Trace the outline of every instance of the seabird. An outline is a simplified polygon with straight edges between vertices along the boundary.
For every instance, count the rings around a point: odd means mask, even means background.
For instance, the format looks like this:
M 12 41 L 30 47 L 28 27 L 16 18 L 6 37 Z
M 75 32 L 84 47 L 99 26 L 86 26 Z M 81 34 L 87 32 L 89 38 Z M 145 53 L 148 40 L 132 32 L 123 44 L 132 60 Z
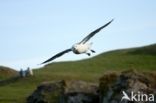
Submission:
M 95 30 L 89 34 L 83 39 L 82 38 L 82 42 L 81 40 L 80 42 L 75 44 L 70 48 L 63 51 L 57 54 L 45 61 L 40 64 L 43 64 L 49 62 L 65 54 L 66 53 L 71 52 L 71 51 L 76 54 L 80 54 L 85 53 L 89 56 L 92 54 L 88 53 L 89 49 L 92 53 L 95 53 L 95 51 L 91 49 L 91 47 L 92 43 L 86 43 L 89 39 L 93 37 L 94 35 L 107 26 L 113 21 L 113 19 L 107 23 L 99 28 Z

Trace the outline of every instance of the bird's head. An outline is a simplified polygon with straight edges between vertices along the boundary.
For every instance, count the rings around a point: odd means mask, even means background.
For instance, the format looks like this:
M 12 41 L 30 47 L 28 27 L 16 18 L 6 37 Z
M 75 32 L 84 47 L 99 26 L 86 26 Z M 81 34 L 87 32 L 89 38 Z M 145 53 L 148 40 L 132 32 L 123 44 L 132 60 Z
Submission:
M 75 44 L 71 47 L 76 50 L 77 50 L 78 46 L 78 44 Z
M 76 45 L 75 43 L 72 47 L 72 51 L 76 54 L 80 54 L 80 52 L 78 50 L 80 46 L 80 44 L 78 42 Z

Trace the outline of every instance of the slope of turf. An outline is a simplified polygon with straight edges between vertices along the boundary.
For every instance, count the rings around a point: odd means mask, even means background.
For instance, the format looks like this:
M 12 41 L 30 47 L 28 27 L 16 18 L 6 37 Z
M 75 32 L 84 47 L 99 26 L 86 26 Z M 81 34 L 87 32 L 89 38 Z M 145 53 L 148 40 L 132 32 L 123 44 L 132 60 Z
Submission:
M 148 71 L 155 70 L 156 68 L 156 44 L 152 44 L 154 45 L 144 46 L 146 47 L 134 48 L 129 49 L 117 50 L 113 51 L 104 53 L 89 59 L 77 61 L 66 62 L 52 63 L 42 68 L 44 69 L 40 69 L 36 71 L 40 77 L 44 77 L 44 75 L 54 77 L 52 78 L 59 79 L 64 78 L 71 79 L 71 77 L 75 79 L 79 79 L 79 78 L 87 80 L 90 80 L 90 78 L 97 80 L 97 78 L 106 72 L 113 71 L 119 71 L 129 69 L 136 69 L 142 71 Z
M 6 79 L 11 77 L 17 75 L 17 71 L 13 70 L 13 69 L 8 67 L 0 66 L 0 80 Z
M 99 78 L 105 73 L 114 71 L 117 72 L 124 70 L 131 69 L 136 69 L 139 71 L 149 71 L 155 72 L 156 68 L 156 44 L 138 48 L 125 49 L 121 50 L 116 50 L 104 53 L 89 59 L 82 60 L 78 61 L 60 62 L 56 63 L 52 63 L 47 65 L 42 68 L 34 70 L 34 76 L 30 77 L 22 78 L 17 79 L 9 84 L 0 86 L 0 103 L 24 103 L 25 99 L 36 87 L 38 85 L 42 82 L 46 81 L 59 80 L 65 79 L 68 80 L 75 79 L 80 80 L 78 79 L 89 81 L 98 82 Z

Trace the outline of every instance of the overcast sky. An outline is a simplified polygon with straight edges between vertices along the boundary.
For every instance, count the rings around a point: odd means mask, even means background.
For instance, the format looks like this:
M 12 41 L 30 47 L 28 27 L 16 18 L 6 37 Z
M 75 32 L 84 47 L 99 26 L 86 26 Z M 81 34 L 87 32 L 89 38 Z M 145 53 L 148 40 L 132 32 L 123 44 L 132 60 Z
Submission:
M 104 29 L 96 35 L 89 41 L 94 43 L 92 47 L 96 52 L 93 56 L 100 54 L 100 53 L 116 49 L 125 48 L 135 47 L 140 46 L 156 43 L 156 0 L 76 0 L 13 0 L 0 0 L 0 65 L 11 67 L 17 70 L 21 68 L 26 69 L 28 66 L 32 68 L 40 66 L 36 65 L 42 62 L 57 53 L 61 51 L 71 47 L 74 43 L 78 42 L 84 38 L 87 34 L 108 22 L 113 18 L 115 19 L 108 27 Z M 88 56 L 84 54 L 80 55 L 75 55 L 71 52 L 55 60 L 55 61 L 74 60 L 78 60 L 88 58 Z

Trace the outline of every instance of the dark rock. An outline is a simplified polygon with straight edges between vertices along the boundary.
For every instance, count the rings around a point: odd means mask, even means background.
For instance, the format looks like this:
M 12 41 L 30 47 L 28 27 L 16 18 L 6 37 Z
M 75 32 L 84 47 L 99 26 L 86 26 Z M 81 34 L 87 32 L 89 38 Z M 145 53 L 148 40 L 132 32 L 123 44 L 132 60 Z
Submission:
M 64 93 L 65 95 L 65 100 L 66 102 L 64 103 L 95 103 L 99 101 L 98 88 L 97 84 L 84 82 L 85 81 L 70 81 L 66 82 L 66 85 Z
M 146 74 L 148 73 L 139 73 L 134 70 L 128 70 L 123 72 L 119 75 L 113 73 L 111 74 L 104 75 L 100 80 L 100 88 L 99 86 L 100 94 L 100 99 L 101 103 L 154 103 L 156 102 L 139 101 L 141 102 L 135 101 L 126 101 L 128 100 L 121 101 L 122 96 L 123 98 L 123 93 L 121 92 L 125 91 L 129 97 L 130 97 L 132 90 L 135 94 L 136 93 L 152 94 L 156 96 L 156 87 L 153 86 L 153 85 L 156 81 L 150 76 Z M 152 82 L 155 81 L 154 83 Z M 156 101 L 156 98 L 155 99 Z
M 119 73 L 108 73 L 101 77 L 100 80 L 99 87 L 97 84 L 85 82 L 86 81 L 79 81 L 75 80 L 71 81 L 59 81 L 45 82 L 38 86 L 36 90 L 32 93 L 32 95 L 27 98 L 27 103 L 156 103 L 155 101 L 135 101 L 121 100 L 123 96 L 123 91 L 129 96 L 130 96 L 132 91 L 135 93 L 154 94 L 154 97 L 156 97 L 156 74 L 154 73 L 150 73 L 146 72 L 144 73 L 138 72 L 134 70 L 129 70 Z
M 32 95 L 27 98 L 27 103 L 59 103 L 60 98 L 61 98 L 63 93 L 61 92 L 63 92 L 63 88 L 65 84 L 65 83 L 64 81 L 60 81 L 58 82 L 45 82 L 43 83 L 39 86 L 37 88 L 33 93 Z
M 99 96 L 97 92 L 99 90 L 97 90 L 98 88 L 96 84 L 84 82 L 85 81 L 64 81 L 54 82 L 55 81 L 51 82 L 43 83 L 41 85 L 37 87 L 37 88 L 32 95 L 27 98 L 27 103 L 95 103 L 95 101 L 98 102 L 99 98 Z

